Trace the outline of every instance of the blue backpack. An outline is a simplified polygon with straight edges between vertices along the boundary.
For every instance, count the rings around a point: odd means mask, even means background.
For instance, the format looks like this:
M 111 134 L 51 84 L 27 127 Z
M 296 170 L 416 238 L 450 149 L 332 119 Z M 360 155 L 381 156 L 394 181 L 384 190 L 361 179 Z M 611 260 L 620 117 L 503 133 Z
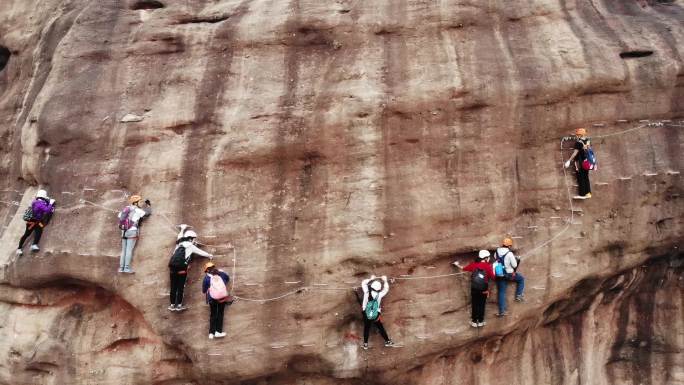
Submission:
M 496 277 L 504 277 L 505 275 L 505 267 L 504 260 L 506 255 L 511 252 L 510 249 L 507 253 L 502 256 L 499 256 L 498 251 L 495 251 L 496 258 L 496 262 L 494 268 L 494 270 Z
M 597 168 L 597 162 L 595 154 L 592 148 L 586 145 L 588 144 L 583 142 L 584 144 L 584 150 L 585 158 L 582 163 L 581 166 L 584 170 L 596 170 Z

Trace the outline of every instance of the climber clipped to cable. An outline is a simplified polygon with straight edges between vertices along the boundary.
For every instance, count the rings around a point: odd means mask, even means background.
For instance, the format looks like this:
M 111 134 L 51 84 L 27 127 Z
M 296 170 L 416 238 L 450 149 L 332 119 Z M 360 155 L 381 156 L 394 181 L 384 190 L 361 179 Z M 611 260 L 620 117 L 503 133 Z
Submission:
M 197 255 L 211 259 L 213 259 L 213 255 L 200 249 L 196 246 L 196 242 L 197 235 L 195 231 L 188 229 L 191 227 L 186 224 L 181 224 L 179 233 L 178 233 L 175 247 L 168 264 L 170 272 L 170 305 L 167 310 L 174 311 L 182 311 L 188 308 L 183 305 L 184 288 L 186 283 L 188 272 L 193 255 Z
M 34 232 L 34 236 L 31 251 L 36 252 L 40 250 L 38 244 L 40 241 L 44 227 L 48 224 L 55 210 L 55 200 L 48 197 L 46 190 L 41 189 L 37 191 L 35 198 L 25 212 L 23 216 L 24 221 L 26 221 L 26 228 L 24 233 L 20 239 L 16 254 L 21 255 L 23 254 L 23 246 L 28 237 Z
M 507 314 L 507 310 L 506 293 L 508 282 L 516 282 L 515 301 L 524 302 L 524 291 L 525 281 L 523 276 L 516 271 L 519 266 L 520 257 L 515 255 L 511 249 L 514 241 L 510 238 L 505 238 L 502 242 L 502 246 L 496 249 L 494 256 L 494 262 L 493 266 L 496 277 L 496 282 L 498 298 L 498 307 L 499 311 L 496 315 L 501 318 Z
M 495 276 L 492 265 L 488 261 L 491 254 L 488 250 L 480 250 L 477 259 L 463 268 L 461 270 L 472 272 L 471 279 L 471 326 L 476 328 L 485 326 L 485 308 L 486 300 L 489 294 L 489 282 L 495 279 Z M 460 264 L 457 261 L 453 263 L 457 268 L 461 268 Z
M 371 277 L 362 281 L 361 287 L 363 291 L 362 310 L 362 315 L 364 322 L 364 336 L 363 349 L 368 349 L 368 342 L 371 325 L 375 325 L 385 342 L 385 347 L 390 347 L 394 345 L 393 341 L 389 337 L 381 321 L 381 302 L 383 298 L 389 291 L 389 284 L 385 275 L 378 279 L 375 275 L 371 275 Z
M 143 219 L 147 217 L 152 213 L 150 200 L 144 200 L 145 206 L 141 208 L 142 197 L 139 195 L 134 195 L 129 198 L 129 204 L 121 210 L 118 215 L 118 226 L 121 231 L 122 245 L 122 249 L 120 261 L 119 273 L 134 273 L 131 266 L 133 255 L 133 250 L 139 236 Z
M 230 279 L 229 275 L 222 270 L 216 268 L 214 262 L 207 262 L 204 267 L 205 275 L 202 285 L 202 291 L 206 297 L 206 302 L 210 307 L 209 330 L 209 339 L 226 337 L 226 333 L 223 330 L 223 322 L 225 306 L 232 304 L 233 298 L 228 292 L 227 285 Z
M 596 169 L 596 159 L 591 144 L 590 138 L 587 137 L 587 133 L 585 128 L 577 128 L 575 132 L 576 140 L 574 146 L 574 150 L 570 158 L 565 162 L 564 167 L 568 169 L 574 160 L 578 186 L 578 195 L 573 197 L 573 199 L 587 199 L 592 197 L 589 176 L 589 171 Z

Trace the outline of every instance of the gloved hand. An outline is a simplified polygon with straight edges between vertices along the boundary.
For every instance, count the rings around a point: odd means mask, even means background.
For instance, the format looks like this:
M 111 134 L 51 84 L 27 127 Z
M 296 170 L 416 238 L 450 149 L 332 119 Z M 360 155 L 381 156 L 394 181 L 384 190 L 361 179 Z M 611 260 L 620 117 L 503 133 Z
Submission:
M 49 202 L 50 205 L 54 205 L 55 203 L 55 199 L 50 199 Z
M 213 260 L 214 256 L 213 254 L 210 254 L 209 257 L 210 260 Z
M 458 261 L 456 261 L 452 263 L 456 268 L 461 269 L 462 269 L 462 268 Z
M 145 202 L 146 205 L 151 206 L 151 203 L 149 199 L 146 199 Z
M 565 168 L 569 168 L 570 166 L 570 162 L 571 164 L 570 160 L 569 160 L 565 162 L 564 165 Z
M 184 230 L 190 226 L 186 224 L 181 224 L 177 226 L 182 230 Z

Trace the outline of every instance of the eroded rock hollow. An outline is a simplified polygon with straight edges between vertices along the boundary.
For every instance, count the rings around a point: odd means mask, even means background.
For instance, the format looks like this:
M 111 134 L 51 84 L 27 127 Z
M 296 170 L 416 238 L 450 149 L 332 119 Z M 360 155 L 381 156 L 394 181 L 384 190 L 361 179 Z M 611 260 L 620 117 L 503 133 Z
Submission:
M 222 0 L 4 0 L 0 15 L 0 151 L 2 238 L 0 257 L 0 384 L 9 384 L 475 384 L 684 384 L 684 308 L 682 264 L 682 147 L 684 120 L 684 10 L 681 0 L 469 0 L 418 1 Z M 233 278 L 233 292 L 241 298 L 226 311 L 226 339 L 207 340 L 208 314 L 200 288 L 201 258 L 193 262 L 186 290 L 187 312 L 168 312 L 168 264 L 178 223 L 192 223 L 204 247 Z M 449 264 L 471 260 L 479 249 L 494 249 L 506 234 L 513 237 L 526 279 L 526 303 L 510 302 L 510 315 L 496 319 L 494 298 L 487 303 L 487 326 L 475 329 L 469 326 L 469 281 Z M 369 351 L 359 349 L 363 325 L 352 287 L 372 273 L 396 278 L 383 302 L 383 321 L 398 347 L 385 349 L 373 333 Z M 116 273 L 121 243 L 115 215 L 132 192 L 151 199 L 154 213 L 143 226 L 135 254 L 133 275 Z M 574 202 L 574 173 L 561 167 L 572 151 L 569 137 L 576 127 L 587 127 L 599 160 L 599 169 L 591 172 L 593 198 Z M 43 235 L 40 252 L 14 255 L 24 225 L 22 214 L 40 187 L 58 201 L 57 212 Z

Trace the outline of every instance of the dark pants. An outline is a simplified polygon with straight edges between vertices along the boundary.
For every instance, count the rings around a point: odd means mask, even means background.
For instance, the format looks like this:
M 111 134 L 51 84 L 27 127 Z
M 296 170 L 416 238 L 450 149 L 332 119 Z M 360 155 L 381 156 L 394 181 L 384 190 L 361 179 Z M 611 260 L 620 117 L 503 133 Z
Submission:
M 43 225 L 38 222 L 26 222 L 26 228 L 25 232 L 21 238 L 19 242 L 18 249 L 22 249 L 25 241 L 31 234 L 31 233 L 35 232 L 33 242 L 34 246 L 38 244 L 42 235 L 43 229 Z
M 170 305 L 181 305 L 183 301 L 184 289 L 187 277 L 187 272 L 183 271 L 181 275 L 181 272 L 170 270 Z
M 487 297 L 484 291 L 477 290 L 471 288 L 472 305 L 471 314 L 471 318 L 472 322 L 480 323 L 484 322 L 485 314 L 485 306 Z
M 210 300 L 209 304 L 210 308 L 210 322 L 209 333 L 219 332 L 223 332 L 223 322 L 224 312 L 226 304 L 218 302 L 219 301 Z
M 370 329 L 373 324 L 378 328 L 379 332 L 385 341 L 389 341 L 389 338 L 385 329 L 379 318 L 375 320 L 368 320 L 364 312 L 363 316 L 364 320 L 364 343 L 367 343 L 369 338 Z
M 579 165 L 576 175 L 577 179 L 579 194 L 581 197 L 591 192 L 589 177 L 589 170 L 585 170 Z

